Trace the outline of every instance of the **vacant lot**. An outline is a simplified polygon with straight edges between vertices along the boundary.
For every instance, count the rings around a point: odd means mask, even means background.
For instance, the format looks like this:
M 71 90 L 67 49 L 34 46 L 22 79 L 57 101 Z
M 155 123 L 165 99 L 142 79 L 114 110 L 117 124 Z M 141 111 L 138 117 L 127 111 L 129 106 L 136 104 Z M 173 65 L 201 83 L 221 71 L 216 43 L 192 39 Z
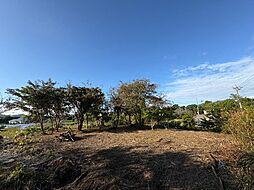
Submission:
M 41 136 L 36 135 L 32 143 L 16 148 L 10 148 L 3 150 L 0 156 L 2 170 L 11 178 L 7 171 L 16 170 L 23 172 L 21 176 L 16 177 L 16 182 L 12 181 L 12 185 L 2 182 L 4 188 L 14 189 L 14 186 L 33 189 L 114 189 L 204 189 L 222 189 L 221 179 L 225 189 L 237 189 L 237 181 L 230 172 L 234 170 L 235 161 L 239 153 L 237 146 L 229 135 L 205 132 L 184 131 L 174 130 L 145 130 L 135 131 L 118 129 L 118 130 L 76 132 L 77 138 L 75 142 L 60 142 L 57 137 L 59 133 Z M 210 155 L 220 162 L 220 167 L 215 173 L 211 167 L 214 162 Z M 25 173 L 29 173 L 28 177 Z

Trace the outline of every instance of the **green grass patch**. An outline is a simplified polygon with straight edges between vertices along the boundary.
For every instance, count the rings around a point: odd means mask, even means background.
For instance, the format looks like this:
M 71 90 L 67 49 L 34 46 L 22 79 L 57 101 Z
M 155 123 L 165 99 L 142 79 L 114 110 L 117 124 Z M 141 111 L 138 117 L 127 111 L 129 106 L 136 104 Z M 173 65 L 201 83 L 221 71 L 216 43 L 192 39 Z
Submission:
M 32 135 L 37 132 L 41 132 L 41 128 L 37 125 L 33 125 L 35 126 L 30 126 L 26 128 L 21 131 L 20 135 Z
M 22 130 L 21 131 L 20 127 L 12 127 L 10 128 L 5 128 L 0 130 L 0 135 L 4 137 L 5 138 L 11 139 L 15 138 L 18 134 L 20 134 Z

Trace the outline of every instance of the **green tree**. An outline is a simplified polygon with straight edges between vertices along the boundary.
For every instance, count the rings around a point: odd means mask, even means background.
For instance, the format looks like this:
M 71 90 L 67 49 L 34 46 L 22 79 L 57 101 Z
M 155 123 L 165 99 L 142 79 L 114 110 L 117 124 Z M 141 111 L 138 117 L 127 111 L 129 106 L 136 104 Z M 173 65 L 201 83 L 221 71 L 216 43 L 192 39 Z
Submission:
M 174 109 L 174 113 L 175 117 L 180 119 L 181 118 L 185 115 L 187 114 L 188 115 L 192 115 L 192 112 L 189 110 L 184 106 L 173 105 Z
M 225 100 L 212 102 L 210 101 L 205 101 L 200 107 L 204 110 L 210 112 L 214 111 L 219 112 L 226 112 L 238 109 L 238 107 L 239 107 L 235 101 L 236 100 L 231 99 L 227 99 Z
M 184 128 L 190 128 L 195 125 L 194 120 L 192 116 L 188 114 L 186 114 L 182 116 L 182 124 Z
M 112 88 L 110 91 L 110 99 L 109 104 L 116 116 L 113 122 L 113 127 L 118 127 L 119 123 L 120 115 L 124 108 L 123 105 L 123 101 L 118 90 L 119 89 Z
M 4 111 L 4 101 L 2 96 L 0 92 L 0 116 Z
M 186 105 L 186 109 L 191 116 L 195 116 L 197 114 L 198 110 L 198 108 L 196 104 L 192 104 L 187 106 Z M 201 111 L 200 109 L 199 111 Z
M 156 124 L 157 125 L 163 118 L 164 114 L 163 110 L 157 107 L 151 107 L 145 110 L 145 118 L 150 121 L 151 125 L 152 130 Z
M 53 88 L 56 83 L 50 79 L 47 81 L 39 80 L 34 82 L 30 81 L 28 81 L 27 86 L 22 87 L 17 89 L 7 89 L 7 93 L 11 95 L 12 97 L 6 104 L 9 109 L 18 108 L 28 112 L 35 119 L 33 120 L 39 121 L 42 132 L 45 133 L 44 128 L 44 122 L 47 115 L 48 117 L 52 104 L 51 105 L 52 101 L 51 93 Z
M 97 121 L 97 123 L 102 123 L 100 122 L 102 118 L 102 114 L 105 113 L 103 109 L 104 101 L 105 103 L 104 94 L 100 88 L 90 88 L 89 98 L 91 103 L 90 109 L 89 109 L 87 114 L 86 115 L 87 125 L 88 127 L 89 118 L 89 114 L 94 117 Z
M 140 127 L 143 125 L 144 121 L 144 115 L 145 109 L 152 105 L 155 101 L 156 100 L 157 102 L 160 98 L 156 95 L 156 85 L 151 83 L 149 80 L 135 80 L 130 83 L 121 83 L 121 84 L 119 88 L 113 91 L 111 98 L 111 102 L 112 102 L 114 106 L 114 110 L 116 111 L 118 120 L 119 120 L 119 116 L 121 111 L 130 117 L 133 116 L 137 125 Z
M 159 123 L 161 121 L 167 117 L 168 117 L 167 109 L 166 108 L 167 103 L 162 97 L 158 97 L 154 96 L 155 97 L 151 97 L 150 103 L 146 109 L 145 110 L 145 118 L 149 120 L 151 123 L 151 127 L 153 130 L 153 127 Z
M 52 120 L 53 126 L 54 124 L 57 131 L 62 126 L 62 122 L 65 116 L 70 110 L 69 111 L 69 106 L 67 100 L 67 90 L 64 88 L 53 88 L 51 92 L 50 91 L 51 99 L 51 108 L 49 113 Z
M 88 122 L 88 117 L 90 113 L 94 113 L 95 111 L 99 109 L 102 104 L 104 99 L 104 95 L 101 90 L 100 88 L 93 88 L 81 87 L 73 86 L 69 83 L 67 92 L 68 96 L 67 97 L 70 104 L 72 110 L 75 114 L 77 120 L 78 126 L 78 130 L 82 130 L 84 119 L 85 121 L 85 114 Z

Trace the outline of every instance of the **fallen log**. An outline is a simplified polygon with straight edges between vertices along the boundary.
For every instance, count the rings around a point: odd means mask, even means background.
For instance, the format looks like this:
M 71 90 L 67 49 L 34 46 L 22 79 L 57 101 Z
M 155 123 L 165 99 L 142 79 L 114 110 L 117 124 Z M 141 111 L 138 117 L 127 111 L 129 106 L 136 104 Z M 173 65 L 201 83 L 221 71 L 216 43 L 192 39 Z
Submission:
M 75 137 L 75 136 L 76 135 L 71 132 L 69 131 L 65 131 L 67 132 L 61 133 L 58 137 L 58 138 L 61 142 L 64 141 L 70 141 L 74 142 L 75 140 L 74 141 Z

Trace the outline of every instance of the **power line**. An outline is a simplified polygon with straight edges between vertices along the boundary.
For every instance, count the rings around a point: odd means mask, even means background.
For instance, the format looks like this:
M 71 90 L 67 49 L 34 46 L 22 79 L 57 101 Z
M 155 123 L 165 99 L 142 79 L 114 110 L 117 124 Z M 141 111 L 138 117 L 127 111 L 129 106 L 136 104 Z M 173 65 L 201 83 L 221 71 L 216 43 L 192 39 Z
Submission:
M 241 91 L 241 96 L 243 97 L 247 97 L 251 95 L 253 95 L 254 89 L 254 87 L 249 85 L 249 86 L 244 87 Z
M 248 83 L 244 85 L 243 84 L 249 81 L 254 78 L 254 74 L 252 74 L 252 75 L 241 83 L 240 84 L 242 87 L 247 85 Z

